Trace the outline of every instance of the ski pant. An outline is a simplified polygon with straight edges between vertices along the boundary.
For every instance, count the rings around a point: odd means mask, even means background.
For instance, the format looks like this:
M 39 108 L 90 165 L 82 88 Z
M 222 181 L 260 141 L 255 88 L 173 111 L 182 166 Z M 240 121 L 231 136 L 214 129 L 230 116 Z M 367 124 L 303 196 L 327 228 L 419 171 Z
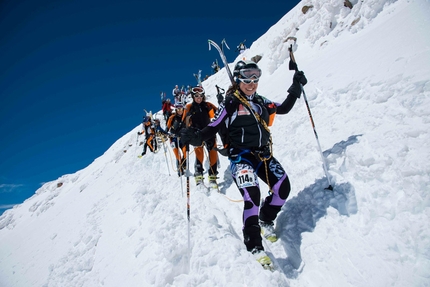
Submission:
M 175 137 L 170 139 L 170 143 L 173 150 L 173 152 L 175 156 L 178 170 L 182 170 L 185 168 L 186 152 L 186 147 L 182 145 L 177 137 Z
M 281 165 L 273 156 L 269 158 L 264 162 L 257 154 L 246 150 L 232 149 L 230 152 L 230 159 L 231 163 L 230 168 L 232 176 L 244 200 L 243 227 L 244 242 L 249 252 L 255 247 L 259 249 L 263 249 L 262 244 L 261 232 L 259 224 L 259 220 L 271 222 L 274 220 L 281 209 L 287 198 L 291 189 L 289 179 L 285 171 Z M 264 201 L 260 209 L 260 201 L 261 195 L 258 178 L 264 181 L 271 189 L 271 191 Z
M 146 153 L 147 148 L 149 147 L 150 151 L 153 152 L 157 149 L 157 144 L 156 140 L 155 135 L 151 134 L 146 138 L 146 141 L 143 148 L 143 153 Z
M 209 154 L 209 163 L 210 169 L 209 167 L 208 174 L 211 175 L 217 175 L 218 173 L 217 169 L 218 165 L 217 163 L 218 159 L 218 156 L 216 148 L 215 150 L 216 144 L 216 139 L 215 137 L 211 139 L 204 142 L 207 150 Z M 195 166 L 195 175 L 203 175 L 204 170 L 203 167 L 204 151 L 202 146 L 199 146 L 194 148 L 195 153 L 196 157 Z

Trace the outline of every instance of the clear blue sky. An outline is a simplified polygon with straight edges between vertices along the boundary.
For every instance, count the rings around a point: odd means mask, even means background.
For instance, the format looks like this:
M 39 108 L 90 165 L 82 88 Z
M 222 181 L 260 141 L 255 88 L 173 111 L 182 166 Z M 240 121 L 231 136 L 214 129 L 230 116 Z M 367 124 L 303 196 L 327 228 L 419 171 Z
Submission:
M 262 35 L 299 2 L 274 0 L 260 1 L 145 1 L 77 0 L 73 1 L 21 0 L 1 0 L 0 8 L 0 215 L 4 210 L 4 205 L 17 204 L 29 197 L 45 182 L 54 180 L 65 174 L 73 173 L 85 167 L 102 154 L 119 138 L 140 123 L 144 113 L 143 109 L 157 111 L 161 108 L 159 93 L 164 90 L 169 96 L 174 85 L 196 85 L 193 74 L 201 70 L 203 76 L 212 72 L 211 65 L 216 58 L 222 64 L 215 49 L 208 50 L 207 39 L 220 42 L 224 37 L 232 50 L 225 52 L 230 62 L 237 56 L 236 47 L 244 38 L 249 45 Z

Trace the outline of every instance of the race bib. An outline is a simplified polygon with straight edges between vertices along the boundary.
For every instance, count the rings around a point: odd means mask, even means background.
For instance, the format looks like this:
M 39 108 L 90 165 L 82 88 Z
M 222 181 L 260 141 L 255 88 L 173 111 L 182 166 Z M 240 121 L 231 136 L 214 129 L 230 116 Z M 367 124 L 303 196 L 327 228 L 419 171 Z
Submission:
M 254 173 L 253 169 L 251 168 L 247 165 L 238 164 L 237 166 L 236 164 L 236 170 L 235 177 L 237 185 L 240 188 L 244 188 L 254 186 L 258 186 L 258 183 L 257 178 Z

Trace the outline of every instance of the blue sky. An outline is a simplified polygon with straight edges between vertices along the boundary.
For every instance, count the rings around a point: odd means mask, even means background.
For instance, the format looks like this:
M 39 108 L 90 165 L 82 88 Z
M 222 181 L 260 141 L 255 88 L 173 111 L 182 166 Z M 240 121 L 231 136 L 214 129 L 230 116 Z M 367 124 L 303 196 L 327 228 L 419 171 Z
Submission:
M 232 50 L 225 52 L 230 62 L 237 56 L 236 47 L 244 38 L 249 45 L 263 34 L 292 8 L 299 1 L 183 1 L 113 1 L 107 0 L 45 1 L 5 0 L 0 2 L 0 112 L 0 213 L 11 204 L 17 204 L 29 197 L 45 182 L 54 180 L 62 175 L 75 172 L 85 167 L 106 150 L 119 138 L 140 123 L 144 114 L 143 109 L 157 111 L 161 106 L 159 93 L 164 90 L 169 96 L 174 85 L 196 85 L 193 74 L 201 70 L 203 76 L 212 72 L 211 63 L 216 59 L 221 62 L 215 49 L 208 50 L 207 38 L 220 42 L 224 37 Z

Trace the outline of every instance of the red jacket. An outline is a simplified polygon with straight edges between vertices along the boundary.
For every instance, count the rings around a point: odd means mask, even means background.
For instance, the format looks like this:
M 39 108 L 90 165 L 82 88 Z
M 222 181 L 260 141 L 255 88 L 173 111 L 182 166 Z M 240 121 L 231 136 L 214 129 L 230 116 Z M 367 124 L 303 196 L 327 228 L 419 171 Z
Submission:
M 174 106 L 170 101 L 166 101 L 163 105 L 162 108 L 163 114 L 167 112 L 171 112 L 172 111 L 172 107 Z

